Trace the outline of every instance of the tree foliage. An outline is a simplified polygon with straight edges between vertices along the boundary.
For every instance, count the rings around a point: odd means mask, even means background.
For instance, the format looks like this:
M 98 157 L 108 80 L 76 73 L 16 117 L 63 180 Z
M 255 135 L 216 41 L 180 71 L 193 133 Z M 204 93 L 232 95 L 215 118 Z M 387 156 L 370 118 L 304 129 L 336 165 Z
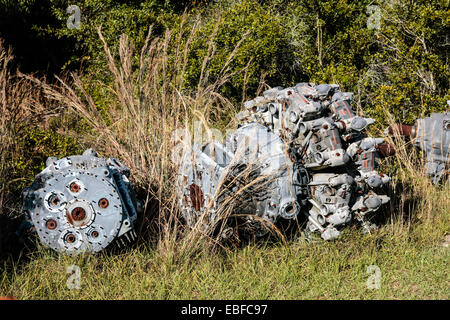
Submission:
M 22 28 L 43 41 L 61 45 L 59 56 L 55 47 L 35 48 L 38 55 L 50 50 L 49 59 L 56 56 L 60 67 L 72 70 L 83 68 L 85 76 L 97 81 L 108 81 L 101 42 L 96 29 L 100 27 L 114 54 L 118 53 L 118 40 L 121 34 L 128 34 L 139 52 L 143 45 L 149 26 L 153 24 L 153 35 L 158 36 L 169 30 L 180 35 L 185 42 L 190 41 L 191 50 L 184 76 L 187 90 L 195 90 L 200 76 L 206 81 L 215 81 L 225 66 L 234 74 L 230 84 L 223 88 L 224 94 L 238 104 L 244 96 L 254 96 L 262 78 L 268 86 L 286 86 L 305 81 L 338 83 L 346 90 L 356 92 L 358 106 L 379 120 L 383 120 L 383 110 L 390 110 L 399 121 L 411 123 L 415 118 L 446 109 L 446 102 L 449 98 L 448 38 L 450 17 L 448 1 L 442 0 L 401 1 L 397 0 L 374 1 L 338 0 L 276 0 L 264 1 L 252 0 L 194 1 L 148 0 L 142 1 L 120 0 L 73 0 L 17 1 L 1 0 L 8 22 L 21 15 L 30 21 Z M 69 29 L 66 24 L 69 14 L 65 11 L 70 3 L 81 7 L 81 28 Z M 212 50 L 213 58 L 207 59 L 208 75 L 201 74 L 205 59 Z M 192 39 L 189 32 L 198 21 L 199 16 L 201 22 L 197 25 L 195 35 Z M 10 35 L 11 30 L 0 30 L 0 36 Z M 12 46 L 20 42 L 18 38 L 10 37 Z M 235 56 L 231 64 L 226 64 L 231 55 Z M 213 46 L 208 45 L 214 35 Z M 169 46 L 168 54 L 174 51 Z

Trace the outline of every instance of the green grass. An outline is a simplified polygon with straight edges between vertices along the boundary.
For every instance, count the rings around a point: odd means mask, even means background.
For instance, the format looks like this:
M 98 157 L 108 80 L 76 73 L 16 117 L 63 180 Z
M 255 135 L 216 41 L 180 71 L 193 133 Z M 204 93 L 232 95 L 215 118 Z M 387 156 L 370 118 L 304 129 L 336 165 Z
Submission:
M 433 228 L 422 223 L 409 232 L 395 235 L 391 226 L 385 226 L 374 235 L 362 235 L 356 230 L 350 230 L 337 242 L 305 243 L 301 241 L 275 245 L 252 245 L 222 253 L 203 252 L 194 257 L 179 259 L 171 259 L 156 250 L 147 248 L 143 245 L 121 254 L 105 254 L 74 257 L 59 255 L 41 248 L 30 255 L 29 262 L 11 272 L 4 273 L 0 282 L 0 295 L 11 295 L 19 299 L 446 299 L 450 298 L 449 267 L 449 248 L 443 245 L 445 234 L 448 230 L 448 215 L 445 220 L 436 221 Z M 81 289 L 68 289 L 66 283 L 69 277 L 65 269 L 70 265 L 78 265 L 81 270 Z M 369 276 L 366 268 L 371 265 L 377 265 L 381 271 L 381 289 L 368 289 L 366 283 Z

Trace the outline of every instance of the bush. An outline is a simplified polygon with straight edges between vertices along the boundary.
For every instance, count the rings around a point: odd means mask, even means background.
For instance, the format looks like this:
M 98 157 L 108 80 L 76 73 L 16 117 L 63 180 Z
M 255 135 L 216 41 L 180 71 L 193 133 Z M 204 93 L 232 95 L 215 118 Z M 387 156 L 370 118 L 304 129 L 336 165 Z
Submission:
M 261 5 L 255 0 L 222 2 L 204 9 L 194 10 L 190 16 L 201 15 L 203 19 L 196 36 L 192 41 L 192 50 L 190 54 L 188 68 L 185 75 L 188 84 L 192 86 L 197 83 L 201 75 L 204 59 L 210 49 L 215 53 L 213 59 L 208 61 L 209 81 L 214 82 L 223 71 L 225 66 L 233 74 L 230 84 L 224 87 L 222 91 L 224 95 L 236 102 L 240 102 L 242 94 L 254 95 L 262 79 L 271 84 L 293 84 L 300 79 L 306 79 L 299 68 L 290 39 L 290 32 L 284 18 L 273 1 Z M 238 47 L 235 57 L 231 63 L 226 64 L 233 52 Z M 213 48 L 208 48 L 207 43 L 214 34 Z

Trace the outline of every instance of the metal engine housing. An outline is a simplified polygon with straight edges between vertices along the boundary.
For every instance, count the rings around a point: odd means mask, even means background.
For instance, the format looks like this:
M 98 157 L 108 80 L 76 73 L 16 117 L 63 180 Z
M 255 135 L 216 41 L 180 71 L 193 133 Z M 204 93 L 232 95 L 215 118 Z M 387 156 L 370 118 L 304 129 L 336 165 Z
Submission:
M 133 229 L 136 219 L 139 206 L 128 178 L 130 173 L 128 169 L 116 159 L 112 158 L 108 159 L 100 158 L 94 150 L 88 149 L 82 154 L 59 159 L 52 157 L 48 158 L 46 162 L 47 167 L 38 175 L 31 186 L 25 189 L 23 195 L 24 203 L 23 207 L 28 221 L 32 224 L 40 240 L 44 245 L 57 251 L 72 254 L 80 252 L 98 252 L 105 248 L 114 241 L 123 245 L 134 240 L 136 235 Z

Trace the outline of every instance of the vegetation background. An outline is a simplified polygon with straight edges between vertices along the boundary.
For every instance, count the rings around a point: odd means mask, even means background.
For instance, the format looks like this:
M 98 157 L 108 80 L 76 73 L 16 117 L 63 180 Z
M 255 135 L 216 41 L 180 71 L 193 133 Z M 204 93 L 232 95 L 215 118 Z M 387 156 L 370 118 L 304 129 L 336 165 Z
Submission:
M 449 282 L 450 202 L 448 181 L 434 187 L 424 174 L 421 155 L 406 141 L 398 137 L 389 138 L 397 147 L 397 155 L 384 163 L 384 171 L 394 178 L 389 192 L 392 200 L 380 219 L 381 227 L 375 234 L 363 235 L 355 228 L 349 228 L 340 240 L 333 242 L 306 243 L 300 239 L 269 239 L 235 248 L 219 248 L 206 239 L 181 229 L 172 186 L 176 171 L 170 160 L 172 130 L 184 126 L 191 128 L 193 121 L 201 119 L 205 125 L 221 129 L 233 126 L 233 119 L 244 101 L 253 97 L 264 88 L 280 85 L 286 87 L 299 82 L 338 83 L 343 90 L 355 92 L 355 109 L 378 120 L 371 133 L 379 135 L 388 124 L 402 122 L 408 124 L 433 112 L 448 110 L 450 9 L 448 0 L 429 0 L 425 1 L 275 0 L 174 1 L 170 0 L 0 0 L 0 241 L 0 295 L 11 295 L 21 299 L 104 299 L 188 299 L 193 298 L 264 299 L 369 298 L 446 299 L 450 297 Z M 35 243 L 21 243 L 15 233 L 21 221 L 21 192 L 43 168 L 47 156 L 61 157 L 79 153 L 92 146 L 103 155 L 120 157 L 128 165 L 141 198 L 146 199 L 146 213 L 140 223 L 140 239 L 134 247 L 124 251 L 114 250 L 91 256 L 69 257 L 51 252 Z M 82 289 L 68 290 L 66 266 L 79 265 L 82 272 Z M 382 273 L 382 286 L 376 291 L 366 287 L 369 265 L 378 265 Z M 81 10 L 80 28 L 67 28 L 68 5 L 78 5 Z

